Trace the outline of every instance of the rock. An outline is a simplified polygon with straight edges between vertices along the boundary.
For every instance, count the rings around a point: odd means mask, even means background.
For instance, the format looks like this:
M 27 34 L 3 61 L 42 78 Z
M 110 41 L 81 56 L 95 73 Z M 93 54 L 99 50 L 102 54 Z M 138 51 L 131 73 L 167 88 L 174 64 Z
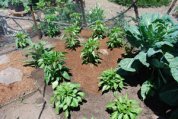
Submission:
M 5 64 L 9 62 L 10 62 L 10 60 L 8 56 L 6 55 L 1 55 L 0 58 L 0 65 Z
M 108 51 L 106 50 L 108 49 L 100 49 L 99 52 L 104 55 L 109 55 Z
M 15 82 L 20 81 L 22 80 L 23 74 L 21 70 L 15 68 L 9 67 L 5 69 L 0 71 L 0 83 L 8 85 Z

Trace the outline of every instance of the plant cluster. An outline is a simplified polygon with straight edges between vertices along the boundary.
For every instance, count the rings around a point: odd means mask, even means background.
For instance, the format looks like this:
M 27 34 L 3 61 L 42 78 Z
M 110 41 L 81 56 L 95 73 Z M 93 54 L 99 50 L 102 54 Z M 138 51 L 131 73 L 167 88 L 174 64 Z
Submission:
M 107 29 L 105 25 L 102 21 L 99 20 L 95 22 L 91 27 L 91 28 L 93 31 L 92 37 L 95 38 L 101 39 L 105 37 L 106 35 L 106 29 Z
M 44 22 L 41 22 L 40 24 L 40 28 L 43 32 L 44 34 L 50 37 L 54 37 L 59 34 L 59 26 L 55 23 L 53 22 L 56 22 L 58 19 L 56 15 L 54 14 L 47 14 L 46 16 L 45 14 Z
M 51 102 L 54 106 L 57 113 L 61 112 L 62 110 L 64 113 L 66 118 L 69 118 L 70 116 L 70 111 L 78 107 L 79 107 L 79 105 L 83 102 L 85 94 L 81 91 L 80 90 L 80 85 L 78 84 L 76 84 L 68 82 L 65 82 L 63 83 L 58 86 L 57 87 L 55 91 L 54 89 L 54 93 L 52 97 L 51 98 Z
M 27 56 L 31 57 L 29 58 L 31 59 L 26 61 L 27 65 L 29 65 L 35 67 L 39 67 L 38 62 L 38 60 L 42 57 L 42 53 L 43 54 L 46 52 L 48 52 L 52 50 L 53 48 L 51 46 L 47 47 L 47 43 L 43 41 L 42 41 L 38 43 L 32 43 L 30 46 L 29 51 L 27 55 Z
M 120 96 L 118 97 L 113 101 L 107 104 L 107 106 L 106 106 L 109 111 L 111 111 L 111 115 L 110 118 L 113 119 L 136 119 L 137 117 L 141 112 L 141 108 L 139 106 L 138 102 L 135 100 L 128 99 L 128 98 L 127 94 L 126 96 Z
M 38 63 L 39 67 L 43 69 L 44 70 L 45 80 L 46 84 L 52 83 L 53 88 L 57 88 L 55 87 L 59 84 L 58 83 L 65 81 L 69 81 L 70 79 L 69 69 L 65 66 L 64 67 L 65 62 L 64 61 L 65 57 L 65 53 L 63 52 L 50 51 L 48 52 L 44 52 L 41 57 L 38 61 Z
M 103 71 L 100 77 L 98 78 L 100 79 L 99 86 L 102 88 L 102 92 L 106 91 L 110 91 L 109 90 L 116 92 L 114 91 L 122 90 L 124 86 L 124 82 L 123 84 L 124 79 L 118 74 L 117 73 L 114 69 L 109 69 L 104 71 Z
M 95 6 L 94 8 L 90 10 L 87 14 L 87 20 L 89 23 L 93 23 L 99 20 L 101 21 L 104 20 L 105 16 L 104 15 L 104 10 L 99 7 L 100 6 Z
M 122 46 L 123 44 L 124 36 L 125 34 L 123 30 L 119 27 L 116 27 L 112 28 L 109 34 L 109 41 L 107 43 L 108 48 L 112 48 L 111 49 Z
M 65 33 L 64 37 L 66 46 L 67 48 L 74 49 L 79 46 L 80 46 L 80 42 L 78 39 L 79 34 L 78 36 L 80 29 L 81 28 L 76 25 L 71 25 L 73 26 L 70 26 L 65 29 Z
M 19 32 L 15 34 L 15 38 L 17 38 L 15 40 L 17 49 L 18 48 L 24 48 L 28 46 L 29 44 L 30 46 L 31 40 L 27 34 L 22 32 Z
M 129 41 L 132 45 L 138 49 L 138 51 L 135 57 L 131 58 L 126 58 L 122 60 L 119 64 L 119 70 L 125 71 L 128 73 L 144 73 L 144 82 L 141 87 L 141 96 L 144 101 L 148 96 L 150 96 L 156 94 L 161 95 L 160 98 L 162 100 L 168 102 L 176 102 L 178 98 L 171 98 L 173 99 L 167 98 L 171 96 L 177 96 L 176 94 L 178 89 L 177 82 L 178 84 L 178 68 L 177 61 L 178 63 L 177 51 L 178 27 L 168 16 L 162 16 L 162 17 L 157 14 L 146 14 L 141 17 L 138 26 L 128 26 L 126 29 L 127 36 Z M 176 103 L 174 103 L 174 106 L 178 106 Z M 167 87 L 169 86 L 167 85 L 173 85 L 171 86 Z
M 81 56 L 83 60 L 84 65 L 85 64 L 90 63 L 94 63 L 95 64 L 100 62 L 100 59 L 98 51 L 99 47 L 99 41 L 96 39 L 89 38 L 85 44 L 84 42 L 84 47 L 81 53 Z
M 169 3 L 172 1 L 170 0 L 138 0 L 137 5 L 140 7 L 158 7 L 162 6 L 169 5 Z M 113 2 L 126 6 L 130 6 L 132 3 L 132 1 L 130 0 L 110 0 Z

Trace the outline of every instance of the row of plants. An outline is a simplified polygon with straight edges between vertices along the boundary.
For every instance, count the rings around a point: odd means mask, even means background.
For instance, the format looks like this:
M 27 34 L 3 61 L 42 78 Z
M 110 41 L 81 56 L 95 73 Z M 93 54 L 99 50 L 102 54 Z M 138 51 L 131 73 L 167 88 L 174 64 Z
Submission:
M 41 22 L 39 27 L 45 35 L 49 36 L 50 37 L 54 37 L 58 35 L 59 35 L 60 31 L 60 25 L 55 22 L 62 22 L 71 24 L 76 26 L 81 27 L 82 23 L 82 16 L 80 12 L 77 12 L 79 8 L 78 4 L 77 4 L 74 2 L 69 1 L 67 2 L 57 3 L 62 7 L 47 7 L 46 3 L 45 2 L 41 2 L 37 3 L 37 4 L 38 9 L 43 9 L 44 14 L 45 12 L 45 17 L 43 22 Z M 86 13 L 86 19 L 88 23 L 92 23 L 97 21 L 98 20 L 103 20 L 104 18 L 104 12 L 100 7 L 96 6 L 95 7 Z M 45 5 L 40 5 L 43 3 Z
M 51 102 L 54 106 L 57 113 L 64 112 L 66 118 L 70 118 L 70 111 L 75 109 L 75 108 L 80 106 L 84 100 L 84 93 L 78 88 L 80 88 L 79 84 L 71 83 L 69 82 L 71 77 L 69 70 L 65 65 L 65 52 L 59 52 L 53 51 L 53 47 L 46 47 L 46 42 L 41 42 L 39 43 L 30 43 L 30 51 L 27 56 L 31 58 L 32 60 L 27 61 L 28 65 L 34 66 L 35 67 L 42 68 L 44 72 L 44 79 L 46 84 L 51 85 L 54 90 L 54 94 L 51 98 Z M 98 54 L 99 44 L 99 38 L 103 38 L 107 35 L 102 33 L 107 29 L 101 21 L 97 21 L 95 25 L 92 26 L 94 32 L 93 33 L 92 37 L 88 39 L 86 43 L 83 44 L 84 47 L 81 53 L 81 57 L 83 58 L 83 63 L 99 63 L 100 59 Z M 141 111 L 138 105 L 134 100 L 130 100 L 127 96 L 121 96 L 115 98 L 117 99 L 109 103 L 106 107 L 109 112 L 111 112 L 111 118 L 114 119 L 117 117 L 122 118 L 130 118 L 128 119 L 136 118 Z M 124 86 L 124 80 L 121 76 L 117 74 L 116 70 L 110 69 L 105 71 L 101 74 L 100 81 L 99 85 L 103 93 L 106 91 L 114 91 L 114 92 L 122 90 Z M 65 32 L 65 36 L 66 44 L 67 48 L 74 48 L 78 45 L 75 45 L 75 39 L 78 43 L 77 38 L 80 31 L 80 27 L 77 27 L 78 23 L 74 23 L 71 27 L 66 28 Z M 110 39 L 107 44 L 109 48 L 119 47 L 122 46 L 124 33 L 122 29 L 118 27 L 119 28 L 113 28 L 109 34 Z M 25 39 L 25 34 L 21 39 Z M 16 41 L 21 42 L 21 40 Z M 118 41 L 117 36 L 119 39 Z
M 165 6 L 170 4 L 171 0 L 138 0 L 137 5 L 140 7 L 156 7 Z M 110 1 L 120 4 L 120 5 L 129 6 L 132 4 L 132 0 L 110 0 Z

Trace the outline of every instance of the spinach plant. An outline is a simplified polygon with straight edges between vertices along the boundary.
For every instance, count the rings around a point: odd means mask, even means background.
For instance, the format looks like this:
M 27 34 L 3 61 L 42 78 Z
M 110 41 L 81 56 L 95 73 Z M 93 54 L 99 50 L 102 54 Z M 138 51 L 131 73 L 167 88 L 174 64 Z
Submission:
M 66 118 L 69 118 L 70 116 L 70 111 L 71 111 L 80 106 L 84 99 L 85 94 L 81 91 L 80 90 L 80 85 L 78 84 L 67 82 L 65 82 L 63 83 L 58 86 L 57 86 L 56 90 L 54 90 L 53 96 L 51 98 L 51 102 L 54 106 L 55 107 L 55 111 L 58 113 L 64 112 Z
M 15 38 L 17 38 L 15 40 L 17 49 L 18 48 L 24 48 L 28 46 L 29 44 L 30 46 L 31 40 L 27 34 L 22 32 L 19 32 L 15 34 Z
M 35 67 L 39 67 L 38 62 L 38 60 L 42 57 L 42 53 L 43 54 L 46 52 L 48 52 L 52 50 L 54 48 L 51 46 L 47 46 L 47 42 L 42 41 L 38 43 L 32 43 L 30 47 L 29 46 L 29 51 L 27 55 L 27 56 L 31 57 L 29 58 L 31 59 L 26 61 L 27 65 L 29 65 Z
M 58 35 L 60 31 L 59 30 L 59 26 L 55 23 L 53 22 L 56 22 L 58 19 L 56 15 L 54 14 L 47 14 L 46 16 L 45 14 L 44 22 L 41 22 L 40 24 L 40 28 L 43 32 L 44 34 L 50 37 L 54 37 Z
M 122 46 L 124 42 L 123 43 L 124 39 L 124 36 L 125 34 L 123 30 L 119 27 L 116 27 L 112 28 L 109 34 L 109 41 L 107 43 L 108 48 L 112 48 L 111 49 Z
M 124 86 L 124 82 L 123 84 L 124 79 L 118 74 L 117 73 L 114 69 L 109 69 L 104 71 L 103 71 L 100 77 L 98 78 L 100 79 L 99 86 L 102 88 L 102 92 L 106 91 L 110 91 L 109 90 L 116 92 L 114 91 L 122 90 Z
M 87 16 L 87 20 L 89 23 L 93 23 L 97 21 L 98 20 L 102 20 L 100 21 L 104 20 L 105 16 L 104 15 L 104 10 L 99 7 L 100 6 L 96 6 L 90 10 L 87 14 L 88 18 Z
M 137 117 L 141 112 L 141 108 L 139 106 L 138 102 L 135 100 L 128 99 L 128 98 L 127 94 L 126 96 L 120 96 L 118 97 L 113 101 L 107 104 L 107 106 L 106 106 L 109 112 L 110 110 L 111 114 L 110 118 L 113 119 L 136 119 Z
M 83 44 L 84 47 L 81 53 L 81 56 L 83 60 L 83 64 L 94 63 L 95 64 L 100 62 L 99 51 L 98 53 L 99 45 L 99 41 L 96 39 L 89 38 L 87 42 Z
M 71 25 L 73 26 L 70 26 L 65 29 L 65 33 L 64 37 L 66 46 L 67 48 L 74 49 L 79 46 L 80 46 L 80 41 L 78 40 L 79 34 L 78 36 L 80 29 L 81 28 L 76 25 Z
M 91 27 L 91 28 L 93 31 L 92 37 L 95 38 L 101 39 L 105 37 L 106 35 L 106 29 L 107 29 L 104 23 L 103 22 L 98 20 L 98 21 L 95 22 Z
M 52 87 L 55 88 L 58 84 L 59 83 L 60 83 L 64 81 L 69 81 L 70 79 L 70 75 L 69 70 L 65 65 L 64 67 L 65 62 L 64 61 L 65 57 L 65 53 L 64 52 L 48 51 L 46 53 L 45 51 L 43 55 L 42 53 L 40 60 L 39 58 L 38 63 L 39 67 L 43 69 L 44 70 L 45 80 L 46 84 L 52 83 Z

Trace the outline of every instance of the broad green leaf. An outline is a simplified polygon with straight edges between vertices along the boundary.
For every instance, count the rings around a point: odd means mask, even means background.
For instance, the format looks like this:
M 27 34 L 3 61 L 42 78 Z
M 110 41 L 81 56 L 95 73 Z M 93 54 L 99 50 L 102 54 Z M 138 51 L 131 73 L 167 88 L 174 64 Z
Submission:
M 62 74 L 62 75 L 65 79 L 70 80 L 70 76 L 65 70 Z
M 126 58 L 122 60 L 121 60 L 119 64 L 120 68 L 126 71 L 132 72 L 136 72 L 136 69 L 132 68 L 132 63 L 134 62 L 134 58 Z
M 154 86 L 152 83 L 152 81 L 148 80 L 144 82 L 141 87 L 141 96 L 144 101 L 149 94 L 150 96 L 151 91 L 153 90 Z
M 149 67 L 149 63 L 147 63 L 147 59 L 146 54 L 145 52 L 140 52 L 140 53 L 136 55 L 134 59 L 138 59 L 144 66 Z
M 53 83 L 52 81 L 52 88 L 55 89 L 58 85 L 59 84 L 58 81 L 54 81 Z
M 178 57 L 175 58 L 171 61 L 169 67 L 170 65 L 171 72 L 174 79 L 178 82 Z

